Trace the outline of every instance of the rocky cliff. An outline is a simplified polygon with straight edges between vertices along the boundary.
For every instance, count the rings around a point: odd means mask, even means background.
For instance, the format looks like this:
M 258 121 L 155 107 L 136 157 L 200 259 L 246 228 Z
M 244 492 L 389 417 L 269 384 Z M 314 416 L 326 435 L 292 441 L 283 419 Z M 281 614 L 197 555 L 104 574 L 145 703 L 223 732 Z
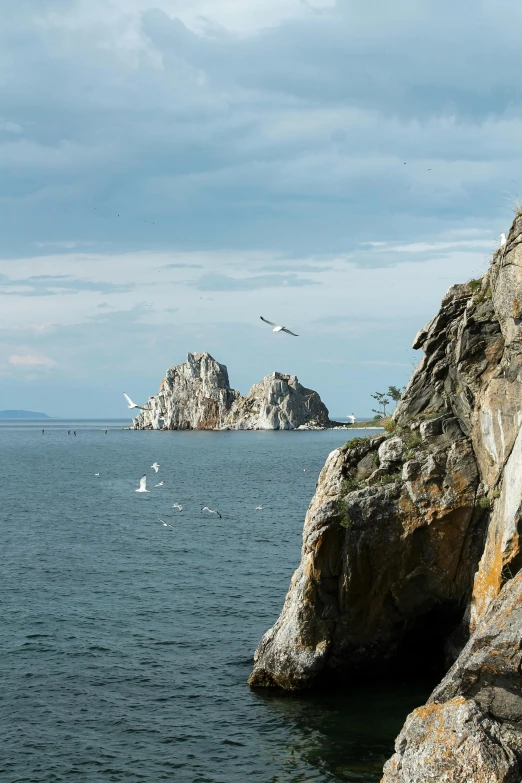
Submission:
M 258 384 L 252 387 L 248 395 L 243 398 L 239 392 L 230 388 L 227 369 L 206 352 L 199 354 L 187 354 L 187 361 L 168 370 L 157 395 L 150 397 L 146 409 L 133 420 L 132 429 L 292 429 L 311 426 L 326 427 L 330 424 L 327 409 L 316 392 L 302 386 L 296 377 L 275 372 L 267 376 Z
M 229 414 L 225 420 L 225 425 L 231 429 L 293 429 L 309 425 L 327 427 L 330 423 L 327 409 L 316 392 L 302 386 L 296 377 L 275 372 L 265 377 L 259 384 L 251 388 L 248 395 L 235 401 Z
M 231 409 L 233 403 L 241 397 L 240 393 L 230 388 L 227 368 L 213 359 L 207 352 L 199 354 L 187 354 L 187 361 L 167 370 L 165 379 L 161 382 L 158 394 L 149 398 L 147 405 L 149 409 L 144 411 L 133 420 L 132 429 L 218 429 Z
M 409 717 L 383 779 L 387 783 L 423 783 L 427 781 L 520 781 L 522 764 L 518 742 L 520 674 L 519 665 L 522 625 L 517 608 L 520 588 L 515 577 L 521 565 L 520 516 L 522 504 L 522 217 L 515 220 L 506 246 L 496 253 L 484 278 L 450 288 L 437 315 L 417 336 L 413 345 L 425 353 L 406 390 L 386 435 L 370 440 L 354 440 L 328 457 L 305 520 L 301 563 L 294 575 L 280 618 L 260 641 L 250 682 L 252 686 L 306 687 L 325 674 L 337 677 L 415 665 L 428 666 L 430 660 L 458 660 L 428 705 Z

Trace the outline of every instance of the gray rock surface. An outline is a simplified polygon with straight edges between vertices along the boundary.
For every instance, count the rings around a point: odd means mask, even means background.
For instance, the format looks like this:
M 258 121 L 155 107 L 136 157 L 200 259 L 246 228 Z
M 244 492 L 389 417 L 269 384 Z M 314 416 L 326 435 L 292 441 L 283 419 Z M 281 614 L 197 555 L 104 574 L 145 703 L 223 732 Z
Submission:
M 274 686 L 293 689 L 309 686 L 325 673 L 341 676 L 403 667 L 409 660 L 423 661 L 436 648 L 445 646 L 447 659 L 457 662 L 427 705 L 411 714 L 397 742 L 396 755 L 387 765 L 384 783 L 424 783 L 428 781 L 522 781 L 520 734 L 522 710 L 519 693 L 521 628 L 515 608 L 520 602 L 517 573 L 522 565 L 522 217 L 517 217 L 509 234 L 507 246 L 495 254 L 490 268 L 481 280 L 451 287 L 443 299 L 439 313 L 418 333 L 414 346 L 425 351 L 384 436 L 351 443 L 329 455 L 304 522 L 301 563 L 292 579 L 280 618 L 259 643 L 250 682 L 253 687 Z M 505 634 L 493 630 L 495 613 L 505 616 Z M 463 685 L 478 666 L 481 673 L 471 690 Z
M 231 429 L 294 429 L 307 426 L 327 427 L 329 423 L 328 411 L 317 393 L 302 386 L 296 377 L 274 372 L 252 387 L 246 397 L 237 399 L 224 423 Z
M 488 610 L 455 663 L 429 699 L 427 705 L 416 710 L 409 716 L 395 746 L 396 753 L 385 765 L 382 783 L 418 783 L 426 781 L 474 781 L 478 783 L 496 781 L 519 783 L 522 778 L 522 650 L 522 573 L 508 582 Z
M 167 370 L 165 379 L 161 382 L 158 394 L 150 398 L 147 404 L 150 409 L 139 414 L 132 423 L 132 429 L 218 429 L 229 412 L 234 402 L 241 397 L 240 393 L 230 388 L 227 368 L 213 359 L 206 351 L 205 353 L 187 354 L 187 361 Z
M 142 412 L 133 420 L 132 429 L 291 429 L 302 427 L 326 427 L 330 425 L 327 409 L 316 392 L 302 386 L 296 377 L 275 372 L 267 376 L 258 384 L 252 387 L 248 395 L 243 398 L 239 392 L 230 388 L 227 369 L 206 352 L 199 354 L 187 354 L 187 361 L 168 370 L 157 395 L 150 397 L 147 406 L 151 409 Z
M 396 742 L 397 753 L 385 765 L 382 783 L 520 783 L 520 773 L 516 755 L 503 738 L 501 729 L 496 721 L 490 719 L 484 711 L 473 701 L 467 701 L 463 698 L 455 698 L 443 706 L 438 704 L 419 708 L 410 715 Z

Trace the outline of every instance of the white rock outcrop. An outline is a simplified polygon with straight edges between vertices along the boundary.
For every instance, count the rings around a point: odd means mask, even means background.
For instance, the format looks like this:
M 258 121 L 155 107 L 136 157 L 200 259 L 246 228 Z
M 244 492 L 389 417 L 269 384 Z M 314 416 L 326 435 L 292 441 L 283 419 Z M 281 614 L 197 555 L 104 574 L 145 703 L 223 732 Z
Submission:
M 251 388 L 247 396 L 236 401 L 224 424 L 231 429 L 293 429 L 309 426 L 327 427 L 329 423 L 328 411 L 315 391 L 303 387 L 295 376 L 274 372 Z
M 266 376 L 260 383 L 253 386 L 247 396 L 243 398 L 239 392 L 230 388 L 227 367 L 217 362 L 208 352 L 187 355 L 187 361 L 168 370 L 157 395 L 150 397 L 147 404 L 149 408 L 138 415 L 132 423 L 132 429 L 249 429 L 253 430 L 296 429 L 300 427 L 326 427 L 330 425 L 327 409 L 316 392 L 302 386 L 296 377 L 276 372 Z
M 186 362 L 168 369 L 165 378 L 161 383 L 157 395 L 150 397 L 147 404 L 150 409 L 143 412 L 133 420 L 132 429 L 186 429 L 214 429 L 219 428 L 236 400 L 241 398 L 240 393 L 230 388 L 227 368 L 215 360 L 205 351 L 204 353 L 188 353 Z

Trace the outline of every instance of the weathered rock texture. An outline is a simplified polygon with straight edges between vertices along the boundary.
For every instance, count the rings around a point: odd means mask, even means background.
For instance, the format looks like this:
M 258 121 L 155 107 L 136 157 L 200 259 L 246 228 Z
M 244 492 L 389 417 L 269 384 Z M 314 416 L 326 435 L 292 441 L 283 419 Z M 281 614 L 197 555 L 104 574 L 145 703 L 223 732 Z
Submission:
M 275 372 L 265 377 L 259 384 L 252 387 L 245 398 L 239 398 L 233 405 L 230 413 L 223 423 L 231 429 L 294 429 L 302 426 L 311 425 L 326 427 L 330 424 L 327 409 L 316 392 L 302 386 L 296 377 Z
M 444 781 L 460 783 L 519 783 L 522 777 L 522 650 L 522 573 L 507 583 L 486 614 L 455 663 L 428 701 L 427 705 L 416 710 L 410 715 L 396 742 L 396 754 L 385 764 L 383 783 L 424 783 Z
M 219 428 L 236 400 L 240 399 L 240 393 L 230 388 L 227 368 L 213 359 L 207 352 L 199 354 L 187 354 L 187 361 L 167 370 L 165 379 L 161 382 L 158 394 L 150 398 L 147 404 L 150 410 L 142 412 L 133 422 L 132 429 L 212 429 Z
M 150 410 L 143 411 L 133 422 L 132 429 L 292 429 L 308 426 L 326 427 L 330 425 L 327 409 L 316 392 L 302 386 L 296 377 L 275 372 L 267 376 L 258 384 L 253 387 L 244 399 L 239 392 L 230 388 L 227 368 L 205 352 L 201 354 L 188 354 L 186 362 L 168 370 L 157 395 L 150 397 L 147 405 Z
M 429 705 L 411 714 L 398 740 L 396 756 L 387 765 L 385 783 L 419 783 L 427 781 L 522 781 L 518 734 L 522 713 L 509 723 L 497 710 L 515 709 L 512 698 L 493 690 L 500 686 L 517 697 L 522 624 L 507 607 L 510 600 L 516 604 L 519 589 L 512 580 L 522 565 L 521 525 L 522 493 L 522 218 L 515 219 L 506 246 L 496 253 L 484 278 L 450 288 L 436 317 L 418 334 L 413 345 L 425 352 L 397 408 L 388 434 L 372 440 L 353 441 L 329 455 L 305 520 L 301 563 L 294 575 L 280 618 L 260 641 L 250 682 L 254 686 L 306 687 L 322 675 L 347 676 L 426 660 L 445 645 L 446 659 L 454 660 L 470 638 L 448 678 L 466 666 L 468 652 L 481 639 L 485 671 L 500 662 L 495 639 L 505 646 L 505 666 L 483 696 L 463 686 L 435 693 Z M 487 628 L 503 611 L 510 630 L 507 636 Z

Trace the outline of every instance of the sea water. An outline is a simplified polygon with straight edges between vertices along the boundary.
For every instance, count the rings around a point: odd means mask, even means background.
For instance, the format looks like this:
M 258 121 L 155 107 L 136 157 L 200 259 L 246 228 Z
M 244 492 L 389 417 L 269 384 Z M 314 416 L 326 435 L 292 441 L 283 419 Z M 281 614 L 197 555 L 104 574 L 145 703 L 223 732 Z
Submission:
M 185 783 L 301 783 L 308 781 L 378 782 L 384 761 L 393 751 L 393 741 L 409 711 L 425 700 L 430 687 L 417 682 L 364 683 L 341 690 L 291 694 L 250 690 L 246 683 L 257 643 L 279 614 L 293 572 L 299 561 L 303 519 L 320 471 L 329 452 L 360 432 L 137 432 L 124 430 L 121 422 L 53 421 L 0 423 L 0 535 L 2 559 L 0 574 L 0 779 L 5 783 L 53 783 L 57 781 L 155 783 L 162 781 Z M 134 492 L 146 472 L 150 494 Z M 223 518 L 200 511 L 203 505 L 219 511 Z M 150 466 L 156 461 L 161 465 L 157 476 Z M 175 502 L 184 506 L 181 513 L 171 507 Z

